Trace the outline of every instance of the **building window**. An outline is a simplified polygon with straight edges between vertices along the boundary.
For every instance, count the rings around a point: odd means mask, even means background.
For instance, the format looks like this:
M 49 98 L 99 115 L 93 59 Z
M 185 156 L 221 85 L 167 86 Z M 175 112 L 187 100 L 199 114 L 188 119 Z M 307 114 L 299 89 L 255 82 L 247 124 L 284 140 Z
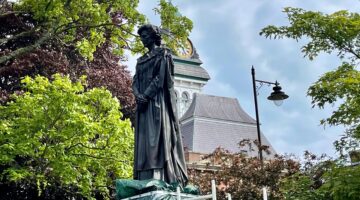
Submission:
M 189 97 L 188 93 L 184 92 L 182 94 L 182 100 L 185 110 L 187 108 L 189 101 Z
M 175 91 L 175 95 L 176 103 L 178 103 L 178 97 L 179 99 L 178 94 L 177 90 L 173 90 Z

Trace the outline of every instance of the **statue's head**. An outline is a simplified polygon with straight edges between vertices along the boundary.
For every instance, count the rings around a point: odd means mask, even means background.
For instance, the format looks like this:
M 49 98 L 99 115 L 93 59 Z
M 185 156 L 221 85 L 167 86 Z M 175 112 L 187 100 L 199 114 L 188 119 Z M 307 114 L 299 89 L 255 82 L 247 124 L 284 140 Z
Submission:
M 161 33 L 160 28 L 154 25 L 148 24 L 144 25 L 143 25 L 138 29 L 137 33 L 140 35 L 143 45 L 144 43 L 144 46 L 148 47 L 149 43 L 155 43 L 155 45 L 160 46 L 161 44 Z

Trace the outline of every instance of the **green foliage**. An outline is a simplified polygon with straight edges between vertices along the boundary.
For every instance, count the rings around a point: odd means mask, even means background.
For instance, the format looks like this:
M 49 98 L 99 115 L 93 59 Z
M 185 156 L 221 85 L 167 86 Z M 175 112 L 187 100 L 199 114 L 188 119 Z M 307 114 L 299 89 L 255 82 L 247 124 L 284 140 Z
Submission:
M 160 0 L 159 5 L 160 6 L 154 9 L 156 13 L 160 14 L 160 16 L 162 28 L 167 30 L 170 32 L 169 35 L 164 35 L 164 40 L 166 41 L 166 45 L 170 48 L 174 50 L 176 50 L 178 46 L 184 45 L 186 40 L 187 40 L 189 30 L 192 30 L 193 26 L 193 25 L 192 21 L 185 16 L 182 16 L 179 11 L 178 8 L 165 0 Z
M 360 194 L 360 166 L 344 166 L 332 161 L 323 161 L 318 164 L 308 169 L 286 178 L 282 180 L 281 187 L 281 191 L 286 199 L 295 200 L 340 200 L 344 199 L 355 200 L 359 198 Z
M 112 185 L 115 178 L 129 178 L 132 174 L 133 131 L 129 120 L 121 121 L 122 115 L 119 111 L 120 107 L 118 100 L 112 97 L 111 93 L 105 89 L 95 88 L 84 92 L 85 78 L 80 81 L 72 83 L 69 78 L 55 74 L 51 83 L 47 78 L 39 76 L 33 79 L 29 77 L 24 78 L 22 82 L 25 86 L 26 93 L 13 96 L 13 101 L 4 106 L 0 106 L 0 162 L 2 179 L 8 182 L 14 182 L 27 181 L 37 183 L 39 194 L 46 188 L 55 186 L 70 187 L 76 188 L 76 192 L 90 199 L 96 192 L 105 197 L 109 196 L 108 187 Z
M 324 174 L 330 171 L 331 167 L 334 163 L 333 161 L 328 159 L 326 155 L 323 155 L 319 157 L 305 150 L 304 157 L 304 162 L 300 171 L 290 176 L 282 178 L 280 186 L 281 192 L 285 199 L 296 200 L 330 200 L 330 191 L 318 189 L 322 187 L 324 179 Z
M 360 43 L 360 15 L 357 13 L 350 13 L 347 11 L 339 11 L 332 14 L 324 14 L 320 12 L 306 11 L 300 8 L 292 8 L 288 7 L 283 10 L 287 14 L 290 25 L 277 27 L 272 25 L 263 28 L 260 34 L 270 38 L 281 38 L 285 37 L 297 40 L 303 37 L 309 38 L 310 40 L 307 44 L 302 47 L 302 52 L 311 60 L 315 58 L 320 52 L 330 53 L 334 51 L 338 51 L 338 55 L 341 57 L 348 53 L 355 57 L 352 58 L 360 59 L 360 51 L 359 47 Z
M 46 0 L 20 0 L 16 6 L 16 10 L 19 11 L 32 13 L 35 20 L 39 22 L 39 28 L 52 34 L 68 44 L 76 43 L 76 47 L 83 56 L 91 60 L 94 59 L 92 55 L 95 51 L 97 47 L 104 43 L 106 37 L 111 37 L 112 41 L 117 48 L 115 52 L 124 53 L 118 50 L 123 48 L 132 36 L 131 34 L 134 30 L 135 26 L 145 22 L 145 16 L 136 10 L 139 1 L 129 0 L 96 1 L 94 0 L 79 0 L 75 1 L 69 0 L 54 0 L 50 1 Z M 82 38 L 77 36 L 83 31 Z
M 323 175 L 324 181 L 324 185 L 318 190 L 321 192 L 330 192 L 331 199 L 338 200 L 346 199 L 349 200 L 355 200 L 359 199 L 360 195 L 360 165 L 356 166 L 351 166 L 333 165 L 331 169 Z
M 139 0 L 111 0 L 107 1 L 87 0 L 19 0 L 14 4 L 14 8 L 17 13 L 26 13 L 31 15 L 37 23 L 35 27 L 29 27 L 29 32 L 35 32 L 40 39 L 32 45 L 15 50 L 8 55 L 4 55 L 0 57 L 0 64 L 34 50 L 38 46 L 43 44 L 49 40 L 55 39 L 67 45 L 75 45 L 82 56 L 89 60 L 93 60 L 93 53 L 108 39 L 110 39 L 114 53 L 120 56 L 124 54 L 124 50 L 129 48 L 134 54 L 144 50 L 138 37 L 134 32 L 136 27 L 145 23 L 147 20 L 145 16 L 137 10 Z M 184 43 L 192 28 L 192 22 L 186 17 L 179 14 L 177 7 L 164 0 L 160 0 L 158 7 L 154 9 L 160 16 L 163 27 L 171 31 L 173 36 L 165 38 L 171 48 L 174 48 L 175 41 L 181 44 Z M 17 35 L 10 35 L 6 42 L 23 34 L 23 32 Z
M 284 199 L 295 200 L 329 200 L 352 199 L 358 199 L 359 195 L 360 178 L 360 166 L 355 166 L 343 165 L 342 160 L 334 160 L 327 158 L 327 156 L 323 155 L 319 157 L 306 151 L 304 157 L 304 162 L 300 171 L 290 176 L 285 177 L 281 180 L 280 189 Z
M 317 190 L 313 189 L 312 186 L 314 183 L 313 179 L 307 175 L 305 175 L 301 173 L 297 173 L 287 178 L 286 178 L 281 181 L 281 191 L 284 196 L 285 199 L 294 200 L 319 200 L 324 199 L 323 195 L 319 194 Z
M 321 121 L 322 124 L 327 124 L 336 126 L 339 125 L 343 125 L 350 126 L 351 128 L 352 135 L 356 137 L 360 139 L 360 73 L 354 66 L 348 63 L 343 63 L 343 64 L 336 69 L 336 70 L 325 73 L 322 77 L 309 88 L 308 95 L 312 97 L 313 106 L 317 106 L 323 108 L 327 104 L 332 104 L 336 102 L 341 99 L 339 105 L 329 118 Z

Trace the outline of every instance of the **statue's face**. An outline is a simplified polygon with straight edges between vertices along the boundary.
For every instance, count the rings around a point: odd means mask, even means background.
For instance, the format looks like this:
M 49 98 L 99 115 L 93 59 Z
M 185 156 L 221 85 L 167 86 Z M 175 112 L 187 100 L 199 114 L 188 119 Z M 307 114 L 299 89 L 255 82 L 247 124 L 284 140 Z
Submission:
M 150 47 L 154 42 L 150 32 L 146 30 L 145 30 L 140 33 L 140 37 L 142 42 L 145 47 Z

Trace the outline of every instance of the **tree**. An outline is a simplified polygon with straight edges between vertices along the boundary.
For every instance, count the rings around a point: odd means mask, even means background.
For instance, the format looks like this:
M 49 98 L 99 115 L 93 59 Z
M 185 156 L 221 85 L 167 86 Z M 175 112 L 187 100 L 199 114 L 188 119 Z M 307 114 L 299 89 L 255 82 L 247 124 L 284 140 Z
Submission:
M 50 83 L 46 78 L 40 78 L 45 85 L 61 82 L 57 73 L 67 75 L 64 85 L 69 84 L 69 79 L 77 83 L 82 75 L 87 75 L 87 82 L 77 89 L 76 93 L 69 95 L 80 101 L 87 93 L 96 93 L 98 99 L 102 94 L 104 103 L 109 103 L 109 93 L 95 87 L 104 87 L 119 99 L 121 107 L 117 103 L 112 103 L 111 113 L 120 108 L 123 114 L 118 115 L 123 119 L 133 117 L 135 103 L 131 88 L 131 75 L 122 63 L 125 59 L 123 50 L 129 50 L 133 53 L 145 51 L 134 31 L 136 27 L 147 22 L 146 17 L 137 10 L 138 0 L 112 0 L 108 1 L 94 0 L 50 0 L 21 0 L 14 3 L 5 0 L 0 2 L 0 103 L 5 114 L 1 115 L 5 121 L 0 122 L 4 129 L 2 135 L 4 144 L 0 143 L 2 150 L 10 153 L 6 159 L 0 163 L 0 170 L 3 175 L 0 185 L 0 194 L 7 195 L 3 198 L 21 199 L 26 198 L 61 199 L 104 198 L 109 196 L 109 188 L 112 179 L 130 177 L 132 164 L 132 155 L 127 146 L 121 146 L 122 142 L 132 145 L 132 140 L 128 140 L 129 132 L 128 121 L 122 123 L 125 128 L 118 133 L 116 128 L 111 130 L 117 138 L 119 146 L 109 146 L 108 153 L 101 151 L 104 140 L 98 139 L 102 134 L 109 135 L 111 126 L 103 121 L 96 126 L 85 120 L 97 120 L 93 111 L 100 106 L 96 102 L 92 105 L 90 100 L 79 103 L 72 102 L 71 109 L 56 101 L 70 101 L 63 92 L 65 100 L 54 94 L 57 99 L 51 100 L 56 103 L 51 108 L 60 112 L 62 118 L 54 124 L 56 130 L 48 132 L 40 128 L 49 126 L 48 119 L 55 119 L 57 114 L 46 118 L 40 112 L 48 107 L 38 108 L 45 101 L 35 96 L 32 102 L 37 102 L 32 113 L 30 105 L 21 100 L 22 104 L 16 102 L 24 96 L 38 94 L 32 90 L 23 88 L 21 81 L 24 76 L 36 77 L 41 74 L 54 82 Z M 167 44 L 180 43 L 184 41 L 192 27 L 192 22 L 180 14 L 175 6 L 164 0 L 160 0 L 156 10 L 169 36 L 165 38 Z M 24 127 L 14 126 L 17 115 L 26 115 L 13 105 L 26 106 L 29 115 L 39 115 L 31 128 L 26 132 Z M 11 131 L 25 138 L 34 130 L 37 137 L 29 141 L 11 138 L 7 133 L 8 121 L 12 124 Z M 70 134 L 84 134 L 82 143 L 67 138 Z M 72 108 L 76 107 L 75 111 L 80 112 L 78 118 L 63 119 L 76 116 L 70 116 Z M 97 111 L 99 118 L 108 116 L 110 111 Z M 86 129 L 75 129 L 85 125 L 94 128 L 93 133 Z M 50 90 L 41 98 L 50 100 Z M 57 159 L 69 159 L 63 166 Z M 12 146 L 23 147 L 21 151 L 13 150 Z M 45 158 L 39 157 L 38 152 L 45 152 L 43 156 L 50 156 Z M 11 103 L 13 94 L 16 94 L 15 103 Z M 13 142 L 11 147 L 7 147 L 8 140 Z M 82 155 L 71 155 L 79 150 Z M 96 130 L 109 132 L 95 134 Z M 104 157 L 113 159 L 105 163 Z M 13 109 L 14 115 L 10 115 L 9 109 Z M 34 79 L 26 78 L 24 83 Z M 41 90 L 42 86 L 38 86 L 37 92 Z M 66 130 L 57 130 L 65 126 Z M 99 150 L 99 155 L 92 151 Z M 42 191 L 39 198 L 37 191 Z M 67 110 L 62 112 L 62 107 Z M 120 161 L 120 156 L 125 156 Z M 104 164 L 103 169 L 99 164 Z M 70 173 L 70 169 L 76 170 Z M 22 125 L 26 126 L 25 120 Z M 36 149 L 31 151 L 32 146 Z M 56 168 L 52 165 L 57 163 Z
M 277 27 L 272 25 L 264 28 L 259 34 L 266 37 L 275 38 L 281 38 L 285 37 L 297 40 L 305 36 L 310 41 L 302 47 L 302 53 L 312 61 L 320 52 L 331 53 L 336 52 L 338 57 L 344 62 L 335 70 L 330 71 L 321 76 L 309 89 L 307 94 L 312 98 L 313 107 L 318 107 L 322 109 L 327 105 L 332 105 L 336 103 L 339 105 L 328 118 L 321 120 L 320 124 L 333 126 L 344 125 L 347 129 L 343 137 L 334 143 L 337 151 L 340 153 L 340 158 L 336 160 L 323 171 L 320 176 L 321 181 L 319 186 L 314 189 L 311 184 L 313 180 L 304 173 L 291 178 L 288 185 L 287 191 L 297 191 L 299 196 L 306 196 L 311 193 L 315 199 L 357 199 L 359 196 L 359 183 L 358 179 L 360 171 L 360 166 L 347 166 L 345 153 L 349 150 L 355 150 L 359 148 L 360 140 L 360 73 L 357 68 L 360 58 L 360 15 L 357 13 L 351 13 L 347 11 L 339 11 L 332 14 L 324 14 L 320 12 L 306 11 L 299 8 L 285 8 L 284 11 L 287 14 L 290 25 Z M 304 186 L 305 183 L 305 188 L 299 188 L 299 185 Z M 290 184 L 295 180 L 294 184 Z
M 20 91 L 20 78 L 28 75 L 33 77 L 38 74 L 51 78 L 54 73 L 69 74 L 73 81 L 85 74 L 88 78 L 89 87 L 104 86 L 108 89 L 120 100 L 125 118 L 131 118 L 134 112 L 135 101 L 131 91 L 131 75 L 121 63 L 124 59 L 123 53 L 125 49 L 136 53 L 144 50 L 137 36 L 133 34 L 135 27 L 146 22 L 145 16 L 136 10 L 139 1 L 128 0 L 120 1 L 99 1 L 95 0 L 89 1 L 72 1 L 22 0 L 15 4 L 6 1 L 1 1 L 0 9 L 1 13 L 0 18 L 0 65 L 0 102 L 4 104 L 8 99 L 11 93 Z M 174 44 L 170 41 L 184 41 L 192 27 L 192 22 L 178 12 L 177 8 L 164 0 L 161 0 L 156 10 L 162 20 L 164 28 L 169 30 L 173 37 L 166 37 L 169 44 Z
M 324 193 L 328 191 L 330 198 L 326 198 L 329 199 L 339 200 L 342 199 L 355 200 L 359 199 L 360 193 L 360 179 L 359 181 L 360 173 L 360 166 L 350 166 L 352 167 L 336 164 L 336 163 L 331 166 L 329 171 L 325 173 L 323 177 L 324 183 L 319 190 Z
M 118 55 L 123 55 L 124 49 L 129 49 L 136 53 L 143 49 L 138 37 L 133 34 L 134 29 L 137 25 L 142 24 L 146 21 L 145 16 L 136 10 L 139 1 L 129 0 L 118 1 L 114 0 L 109 1 L 85 0 L 74 1 L 70 0 L 65 1 L 29 0 L 21 0 L 13 5 L 14 11 L 6 12 L 0 17 L 12 16 L 31 17 L 34 21 L 36 26 L 28 26 L 27 29 L 17 30 L 9 33 L 6 38 L 2 39 L 0 43 L 5 43 L 30 35 L 35 36 L 31 44 L 28 44 L 18 48 L 10 49 L 10 52 L 0 57 L 0 64 L 6 63 L 12 59 L 32 51 L 49 41 L 55 39 L 65 44 L 71 45 L 75 44 L 76 48 L 85 59 L 93 60 L 93 54 L 99 46 L 105 42 L 107 36 L 110 39 L 114 53 Z M 161 16 L 162 21 L 165 22 L 164 27 L 168 29 L 175 39 L 183 39 L 187 37 L 192 27 L 192 22 L 178 13 L 176 7 L 164 0 L 160 0 L 160 5 L 156 10 Z
M 122 114 L 119 110 L 120 105 L 117 99 L 112 97 L 111 93 L 105 89 L 95 88 L 84 92 L 85 78 L 73 84 L 67 76 L 63 77 L 57 74 L 51 83 L 46 77 L 38 76 L 34 79 L 27 77 L 21 82 L 25 85 L 26 93 L 19 95 L 15 95 L 13 100 L 5 106 L 0 106 L 0 169 L 2 190 L 1 195 L 3 199 L 22 199 L 27 198 L 32 199 L 75 198 L 86 197 L 90 199 L 96 195 L 105 198 L 109 198 L 109 189 L 115 178 L 131 178 L 132 172 L 133 133 L 129 120 L 121 121 Z M 17 188 L 13 190 L 4 190 L 16 184 Z M 37 188 L 38 194 L 34 192 L 31 188 Z
M 339 11 L 332 14 L 325 14 L 318 12 L 308 11 L 298 8 L 285 8 L 284 11 L 288 16 L 290 26 L 268 26 L 263 29 L 260 34 L 271 38 L 281 38 L 285 37 L 298 40 L 303 37 L 307 37 L 310 41 L 302 47 L 302 53 L 311 60 L 315 58 L 319 53 L 324 52 L 329 53 L 336 52 L 340 59 L 345 60 L 343 64 L 336 69 L 325 74 L 314 84 L 308 89 L 308 95 L 312 97 L 312 101 L 313 107 L 323 108 L 327 104 L 332 104 L 337 102 L 341 105 L 334 111 L 330 117 L 321 121 L 321 124 L 336 125 L 344 125 L 350 128 L 352 136 L 360 138 L 360 96 L 358 95 L 360 91 L 360 74 L 357 68 L 357 64 L 360 59 L 360 15 L 357 13 L 350 13 L 347 11 Z
M 284 199 L 297 200 L 322 200 L 331 199 L 329 195 L 329 191 L 325 190 L 318 189 L 323 186 L 324 174 L 329 171 L 333 163 L 334 162 L 325 155 L 318 156 L 307 151 L 305 151 L 304 156 L 304 162 L 298 172 L 281 180 L 280 185 L 280 190 L 284 197 Z
M 285 178 L 281 183 L 280 189 L 286 199 L 307 200 L 337 200 L 344 199 L 355 200 L 359 198 L 360 192 L 360 182 L 359 178 L 360 174 L 360 166 L 347 166 L 339 163 L 339 160 L 332 160 L 323 155 L 319 157 L 306 151 L 305 154 L 305 158 L 306 162 L 300 172 Z
M 197 185 L 202 193 L 209 193 L 211 190 L 211 180 L 217 180 L 218 188 L 217 198 L 221 200 L 227 199 L 225 193 L 230 193 L 233 199 L 262 199 L 262 189 L 265 185 L 268 189 L 269 199 L 282 199 L 283 195 L 280 191 L 280 182 L 282 178 L 290 176 L 299 171 L 300 163 L 288 157 L 276 155 L 271 159 L 265 161 L 263 167 L 258 157 L 249 157 L 241 153 L 231 153 L 223 149 L 219 148 L 212 153 L 203 158 L 208 162 L 204 168 L 193 168 L 189 166 L 188 172 L 190 179 L 190 183 Z M 248 145 L 248 142 L 242 142 L 242 145 Z

